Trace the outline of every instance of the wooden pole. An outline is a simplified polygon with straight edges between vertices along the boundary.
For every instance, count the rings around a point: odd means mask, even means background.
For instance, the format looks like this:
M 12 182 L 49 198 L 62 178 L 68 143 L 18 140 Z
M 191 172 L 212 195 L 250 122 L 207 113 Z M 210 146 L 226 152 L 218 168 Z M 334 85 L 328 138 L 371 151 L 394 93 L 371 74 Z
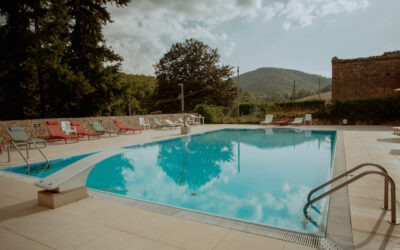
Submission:
M 318 78 L 319 80 L 319 85 L 318 89 L 319 99 L 321 99 L 320 90 L 320 77 Z
M 295 81 L 294 79 L 293 91 L 292 98 L 294 102 L 296 98 L 296 90 L 295 85 Z
M 131 100 L 129 98 L 129 116 L 131 116 Z
M 183 114 L 184 112 L 184 85 L 182 84 L 178 84 L 181 88 L 181 110 Z

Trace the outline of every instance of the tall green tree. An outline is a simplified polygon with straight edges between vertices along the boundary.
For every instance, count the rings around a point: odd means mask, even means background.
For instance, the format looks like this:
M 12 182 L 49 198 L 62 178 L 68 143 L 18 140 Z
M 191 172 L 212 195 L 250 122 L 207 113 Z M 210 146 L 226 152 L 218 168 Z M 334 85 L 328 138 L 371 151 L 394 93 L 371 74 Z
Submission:
M 102 26 L 111 21 L 110 15 L 106 8 L 107 4 L 113 3 L 119 6 L 127 5 L 128 0 L 16 0 L 14 1 L 0 1 L 0 104 L 7 112 L 1 112 L 0 119 L 19 119 L 33 117 L 49 117 L 93 115 L 110 113 L 112 103 L 119 93 L 117 79 L 121 58 L 108 48 L 102 34 Z
M 33 12 L 34 31 L 33 35 L 34 41 L 34 46 L 30 48 L 31 56 L 28 62 L 34 75 L 32 79 L 35 83 L 36 89 L 33 93 L 36 94 L 38 102 L 36 107 L 32 105 L 32 109 L 36 111 L 36 116 L 43 117 L 69 116 L 75 114 L 78 109 L 76 102 L 86 94 L 91 87 L 83 76 L 79 74 L 75 74 L 64 60 L 67 47 L 69 40 L 68 25 L 72 21 L 65 6 L 65 0 L 53 0 L 49 1 L 39 0 L 32 0 Z
M 233 73 L 231 66 L 220 64 L 220 56 L 217 49 L 213 49 L 199 40 L 193 39 L 188 39 L 183 43 L 177 43 L 172 45 L 170 50 L 165 54 L 154 67 L 158 82 L 158 86 L 156 90 L 155 100 L 160 101 L 159 109 L 168 112 L 177 112 L 181 110 L 181 103 L 177 98 L 181 91 L 179 84 L 184 84 L 185 106 L 185 110 L 192 110 L 197 104 L 230 105 L 234 100 L 236 91 L 233 85 L 232 75 Z
M 118 92 L 118 88 L 115 85 L 118 79 L 118 74 L 122 58 L 111 50 L 106 44 L 102 31 L 102 26 L 112 21 L 110 15 L 106 7 L 107 4 L 114 4 L 119 7 L 127 5 L 130 0 L 66 0 L 70 15 L 73 21 L 70 25 L 71 34 L 70 35 L 70 42 L 67 51 L 66 61 L 75 73 L 83 75 L 93 89 L 79 102 L 80 114 L 84 116 L 102 114 L 111 114 L 111 110 L 110 105 Z
M 24 107 L 31 105 L 32 98 L 23 98 L 29 96 L 34 88 L 31 83 L 31 79 L 34 73 L 29 70 L 27 63 L 31 55 L 29 48 L 33 48 L 34 44 L 32 37 L 31 23 L 33 14 L 30 0 L 23 1 L 0 1 L 0 12 L 1 16 L 0 27 L 0 82 L 1 86 L 0 91 L 0 104 L 3 110 L 0 114 L 0 119 L 19 119 L 25 116 Z

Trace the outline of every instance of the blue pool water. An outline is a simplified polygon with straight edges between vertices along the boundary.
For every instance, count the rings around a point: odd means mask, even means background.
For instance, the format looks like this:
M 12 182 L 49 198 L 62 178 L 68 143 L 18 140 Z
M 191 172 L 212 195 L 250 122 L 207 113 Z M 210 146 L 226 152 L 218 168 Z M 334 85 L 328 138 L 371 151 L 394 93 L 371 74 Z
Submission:
M 109 158 L 97 164 L 88 176 L 87 187 L 129 197 L 212 214 L 230 218 L 292 230 L 320 235 L 324 235 L 329 200 L 325 199 L 315 205 L 322 213 L 311 213 L 314 220 L 318 222 L 318 227 L 304 221 L 302 210 L 308 193 L 313 188 L 330 179 L 332 171 L 336 131 L 314 131 L 284 128 L 267 128 L 265 129 L 227 129 L 127 147 L 129 151 Z M 42 178 L 90 154 L 85 154 L 51 161 L 51 169 L 30 174 Z M 26 167 L 15 167 L 5 170 L 25 174 Z

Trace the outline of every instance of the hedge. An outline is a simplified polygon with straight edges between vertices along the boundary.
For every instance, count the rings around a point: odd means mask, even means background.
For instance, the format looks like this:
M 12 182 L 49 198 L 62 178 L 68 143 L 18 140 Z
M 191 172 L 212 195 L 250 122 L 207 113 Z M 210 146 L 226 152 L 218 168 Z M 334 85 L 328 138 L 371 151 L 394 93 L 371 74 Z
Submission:
M 295 101 L 280 102 L 264 103 L 258 103 L 254 102 L 242 103 L 240 106 L 240 111 L 241 115 L 248 115 L 254 112 L 255 111 L 263 112 L 264 113 L 283 110 L 284 111 L 295 109 L 321 109 L 325 107 L 325 100 L 321 100 L 315 99 L 317 100 Z
M 325 115 L 329 120 L 334 121 L 338 121 L 342 119 L 348 119 L 350 124 L 355 124 L 357 121 L 372 124 L 379 124 L 387 122 L 399 120 L 400 118 L 400 94 L 395 96 L 352 100 L 340 101 L 335 101 Z

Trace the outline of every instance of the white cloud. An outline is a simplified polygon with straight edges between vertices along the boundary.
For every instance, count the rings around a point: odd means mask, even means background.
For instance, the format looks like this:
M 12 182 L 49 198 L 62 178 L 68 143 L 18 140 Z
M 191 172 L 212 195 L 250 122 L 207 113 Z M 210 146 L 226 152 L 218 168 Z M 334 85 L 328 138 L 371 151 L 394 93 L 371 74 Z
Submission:
M 350 13 L 356 10 L 366 8 L 369 4 L 369 0 L 273 0 L 269 1 L 255 0 L 201 0 L 176 0 L 172 1 L 162 0 L 134 0 L 127 7 L 120 8 L 110 5 L 109 10 L 114 21 L 106 26 L 104 30 L 105 37 L 113 49 L 124 58 L 123 71 L 129 73 L 154 74 L 153 66 L 168 49 L 171 44 L 192 37 L 202 40 L 211 46 L 219 48 L 222 55 L 228 58 L 233 53 L 236 43 L 225 33 L 215 32 L 215 28 L 222 23 L 240 19 L 255 21 L 266 21 L 276 18 L 282 18 L 282 29 L 288 30 L 298 27 L 310 26 L 318 18 L 328 15 L 343 13 Z

